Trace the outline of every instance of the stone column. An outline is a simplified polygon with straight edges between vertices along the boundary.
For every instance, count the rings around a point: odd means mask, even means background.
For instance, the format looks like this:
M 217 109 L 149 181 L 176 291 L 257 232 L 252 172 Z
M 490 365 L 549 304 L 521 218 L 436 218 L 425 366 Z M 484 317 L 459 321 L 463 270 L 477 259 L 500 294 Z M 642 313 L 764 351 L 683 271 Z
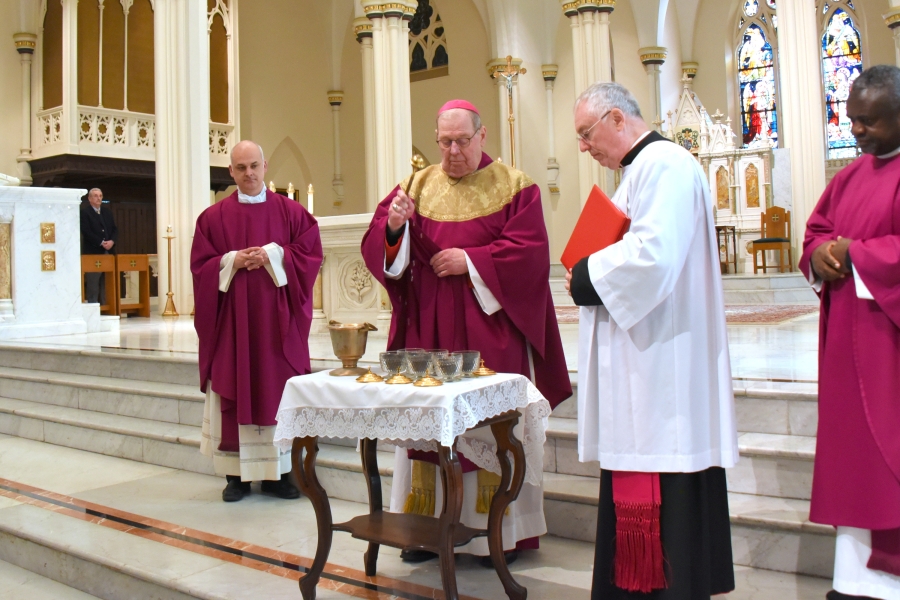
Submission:
M 548 146 L 547 179 L 548 188 L 551 194 L 559 194 L 559 165 L 555 156 L 555 140 L 554 117 L 553 92 L 555 81 L 558 71 L 558 65 L 552 64 L 544 64 L 542 67 L 542 73 L 545 84 L 547 112 L 548 126 Z
M 818 14 L 803 2 L 780 2 L 778 6 L 778 23 L 777 34 L 779 53 L 781 143 L 789 152 L 791 165 L 792 213 L 794 260 L 799 260 L 807 220 L 825 187 L 825 158 L 824 107 L 820 53 L 821 41 L 817 22 Z
M 375 121 L 374 62 L 372 36 L 372 23 L 367 17 L 362 17 L 354 19 L 354 27 L 357 41 L 360 45 L 362 63 L 365 160 L 366 192 L 366 212 L 374 212 L 380 199 L 378 196 L 377 177 Z
M 20 185 L 28 186 L 32 183 L 30 166 L 28 162 L 32 157 L 31 126 L 32 121 L 31 102 L 32 59 L 36 45 L 37 37 L 34 33 L 15 33 L 13 37 L 17 52 L 19 53 L 22 70 L 22 109 L 21 113 L 22 125 L 22 141 L 19 154 L 17 158 L 18 166 L 18 176 L 20 180 Z
M 190 262 L 190 249 L 197 215 L 210 205 L 209 92 L 209 65 L 206 3 L 177 0 L 155 0 L 154 13 L 156 137 L 156 172 L 157 222 L 160 275 L 160 299 L 168 292 L 168 266 L 167 245 L 162 238 L 168 225 L 172 225 L 175 237 L 172 254 L 173 290 L 176 307 L 180 314 L 188 315 L 194 306 Z
M 79 154 L 80 128 L 77 99 L 78 73 L 78 44 L 77 39 L 78 31 L 77 6 L 78 0 L 62 0 L 63 9 L 62 18 L 62 42 L 63 46 L 62 85 L 63 110 L 62 123 L 62 138 L 66 144 L 70 154 Z
M 615 7 L 615 0 L 561 0 L 562 10 L 569 19 L 572 33 L 575 88 L 575 97 L 595 82 L 611 81 L 612 75 L 611 50 L 609 28 L 609 18 Z M 613 187 L 609 171 L 603 168 L 586 153 L 579 153 L 578 161 L 579 177 L 579 195 L 582 203 L 586 200 L 593 185 L 597 185 L 610 195 Z
M 893 2 L 895 5 L 884 17 L 885 24 L 892 30 L 895 47 L 895 62 L 896 66 L 900 67 L 900 6 L 897 6 L 898 2 Z
M 667 55 L 667 49 L 663 47 L 644 47 L 639 49 L 639 55 L 642 63 L 648 76 L 650 99 L 649 114 L 645 114 L 645 119 L 648 123 L 661 120 L 661 112 L 660 67 L 664 62 Z
M 362 0 L 363 9 L 372 23 L 372 33 L 375 110 L 374 114 L 375 126 L 376 197 L 381 198 L 387 195 L 393 187 L 411 173 L 410 162 L 412 147 L 408 45 L 408 23 L 415 11 L 417 4 L 409 0 L 403 0 L 399 2 L 383 3 L 378 0 Z
M 334 170 L 332 186 L 336 196 L 334 202 L 334 206 L 341 206 L 344 198 L 344 191 L 341 168 L 340 149 L 341 144 L 340 137 L 340 127 L 339 122 L 340 108 L 343 98 L 343 92 L 335 90 L 327 93 L 328 97 L 328 101 L 332 108 L 333 126 Z

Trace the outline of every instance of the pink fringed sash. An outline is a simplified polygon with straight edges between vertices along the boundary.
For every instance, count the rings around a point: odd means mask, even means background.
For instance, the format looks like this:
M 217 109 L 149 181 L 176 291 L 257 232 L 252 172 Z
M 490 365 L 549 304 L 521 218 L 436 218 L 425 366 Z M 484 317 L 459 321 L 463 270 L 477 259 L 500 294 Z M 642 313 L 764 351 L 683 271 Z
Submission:
M 664 566 L 663 549 L 660 534 L 660 512 L 661 502 L 659 473 L 650 473 L 612 471 L 612 490 L 616 521 L 616 547 L 614 563 L 614 582 L 616 586 L 627 591 L 646 593 L 667 587 Z

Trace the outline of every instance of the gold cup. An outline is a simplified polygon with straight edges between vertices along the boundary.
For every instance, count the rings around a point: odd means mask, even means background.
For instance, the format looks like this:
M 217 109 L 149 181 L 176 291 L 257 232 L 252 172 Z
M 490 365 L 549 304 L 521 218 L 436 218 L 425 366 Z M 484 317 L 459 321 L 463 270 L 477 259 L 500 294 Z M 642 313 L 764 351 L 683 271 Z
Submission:
M 330 334 L 334 353 L 342 362 L 342 367 L 329 372 L 331 376 L 352 376 L 357 377 L 366 373 L 368 369 L 357 367 L 358 360 L 364 355 L 367 341 L 367 335 L 369 331 L 377 331 L 376 327 L 368 323 L 341 323 L 334 321 L 330 321 L 328 327 Z

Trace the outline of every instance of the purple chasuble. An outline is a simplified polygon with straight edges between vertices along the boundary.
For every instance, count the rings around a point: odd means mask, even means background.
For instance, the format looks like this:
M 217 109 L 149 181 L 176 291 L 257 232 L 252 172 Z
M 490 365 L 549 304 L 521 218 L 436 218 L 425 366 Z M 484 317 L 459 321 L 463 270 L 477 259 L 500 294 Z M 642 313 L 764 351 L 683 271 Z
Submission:
M 464 221 L 438 221 L 416 214 L 410 219 L 405 235 L 410 235 L 410 264 L 399 280 L 384 277 L 385 237 L 389 209 L 399 185 L 378 206 L 361 247 L 367 267 L 388 291 L 393 307 L 388 349 L 401 349 L 407 347 L 438 348 L 452 351 L 479 350 L 488 367 L 500 372 L 517 373 L 530 377 L 527 344 L 531 344 L 536 386 L 554 407 L 572 394 L 549 284 L 549 247 L 538 186 L 532 184 L 519 192 L 498 212 Z M 489 316 L 480 307 L 467 275 L 437 277 L 429 263 L 434 254 L 450 247 L 463 249 L 503 309 Z M 483 153 L 479 171 L 494 162 Z M 466 185 L 465 178 L 457 185 Z
M 871 292 L 875 300 L 858 299 L 852 276 L 822 285 L 819 349 L 819 416 L 810 519 L 815 522 L 873 530 L 873 546 L 879 546 L 878 531 L 900 528 L 900 305 L 900 158 L 880 159 L 866 154 L 838 173 L 830 183 L 808 221 L 800 269 L 809 277 L 812 252 L 819 246 L 840 236 L 853 240 L 849 250 L 852 267 Z
M 312 290 L 323 257 L 317 222 L 301 205 L 267 190 L 265 203 L 240 204 L 235 193 L 205 210 L 198 218 L 192 247 L 191 260 L 195 301 L 195 326 L 199 339 L 199 368 L 201 391 L 206 391 L 207 382 L 211 381 L 213 390 L 222 397 L 223 439 L 220 450 L 237 450 L 237 425 L 273 426 L 285 383 L 290 377 L 310 373 L 308 338 L 312 315 Z M 262 247 L 272 241 L 283 248 L 287 285 L 278 288 L 265 268 L 236 270 L 227 292 L 219 292 L 219 264 L 224 254 L 254 246 Z

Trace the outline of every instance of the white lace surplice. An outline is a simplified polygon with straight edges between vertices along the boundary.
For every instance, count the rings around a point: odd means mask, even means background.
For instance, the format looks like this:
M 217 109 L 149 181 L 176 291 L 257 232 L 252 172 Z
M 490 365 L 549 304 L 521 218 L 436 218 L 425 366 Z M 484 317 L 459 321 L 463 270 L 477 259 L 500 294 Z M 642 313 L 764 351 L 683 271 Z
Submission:
M 515 429 L 515 435 L 523 444 L 526 461 L 526 483 L 540 486 L 542 482 L 543 448 L 551 410 L 548 402 L 526 377 L 520 375 L 504 374 L 449 383 L 433 388 L 415 387 L 411 385 L 361 384 L 351 377 L 333 377 L 324 371 L 290 379 L 286 385 L 276 419 L 275 445 L 284 450 L 290 450 L 294 438 L 308 436 L 380 439 L 402 447 L 436 451 L 439 445 L 450 446 L 457 440 L 457 449 L 479 467 L 497 474 L 501 472 L 494 439 L 489 427 L 461 434 L 481 421 L 511 410 L 518 410 L 524 415 Z

